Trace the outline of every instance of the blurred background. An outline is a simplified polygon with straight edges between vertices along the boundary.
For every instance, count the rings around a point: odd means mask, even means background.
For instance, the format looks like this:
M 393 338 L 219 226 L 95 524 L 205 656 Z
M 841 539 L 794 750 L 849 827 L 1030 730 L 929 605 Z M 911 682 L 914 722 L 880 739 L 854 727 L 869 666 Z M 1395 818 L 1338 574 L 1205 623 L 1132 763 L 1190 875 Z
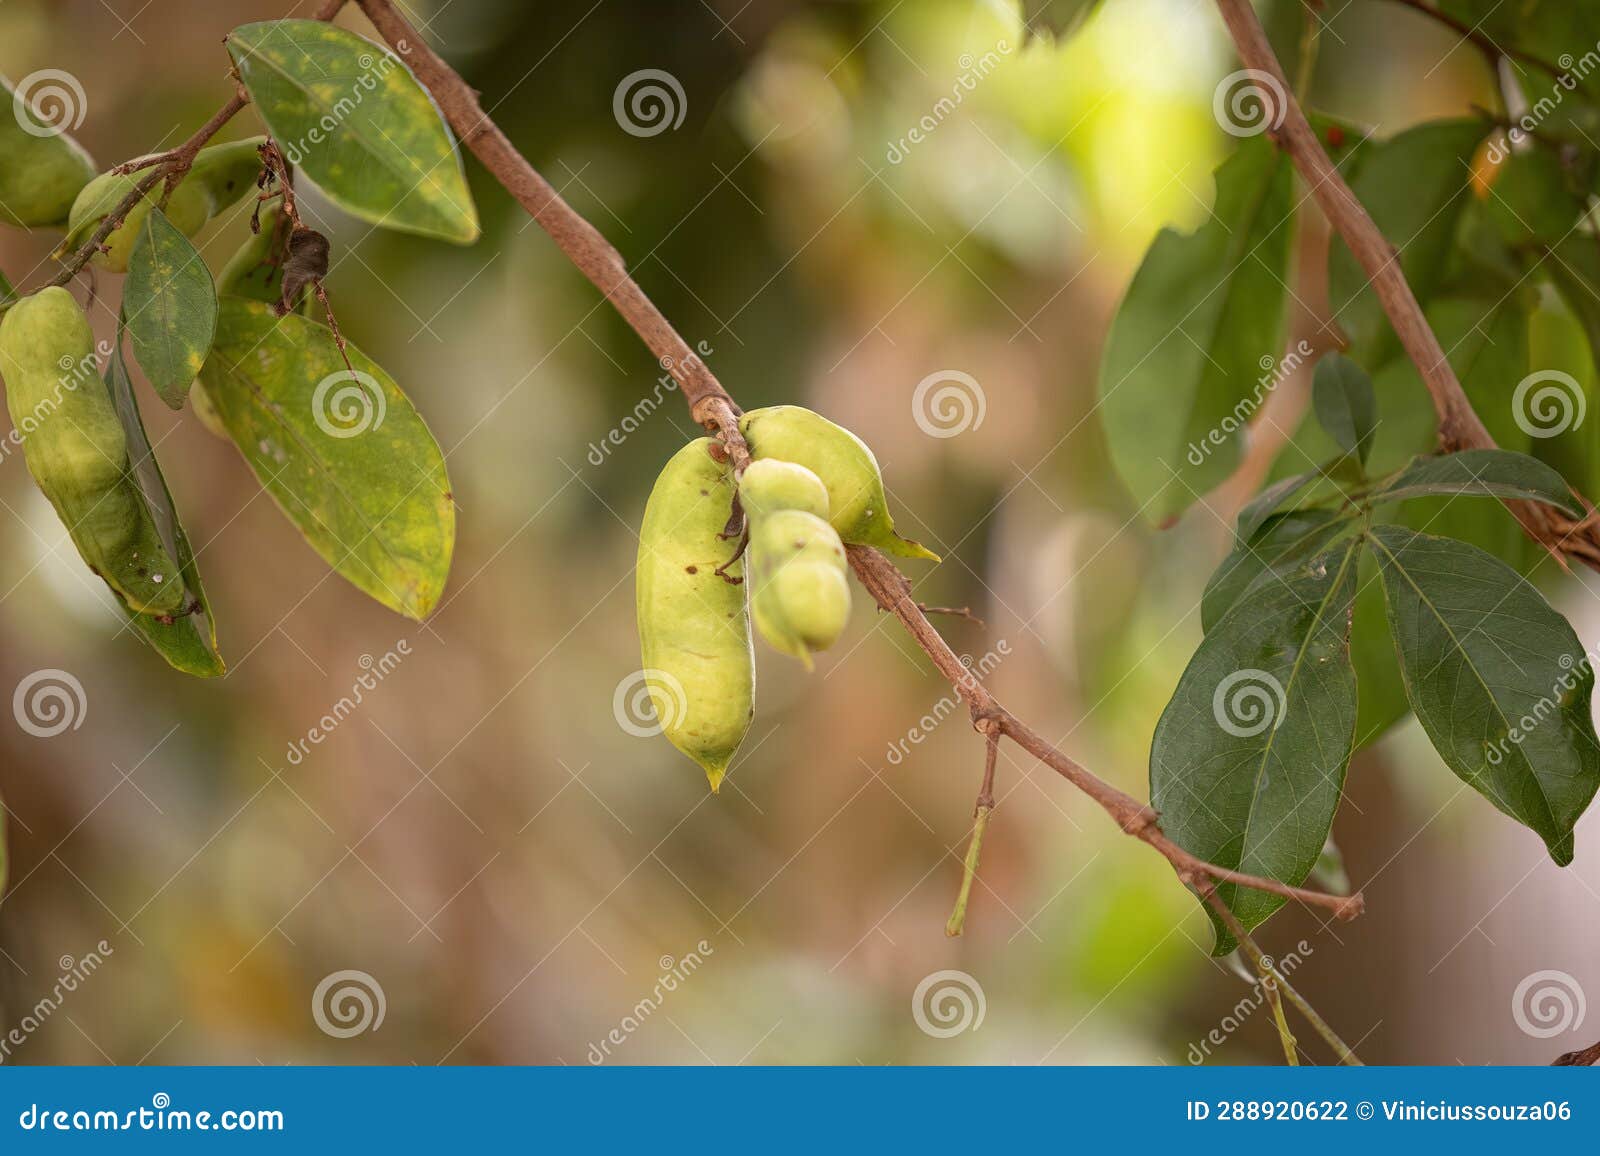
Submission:
M 758 718 L 721 796 L 668 744 L 619 726 L 616 696 L 639 664 L 632 614 L 635 534 L 653 475 L 695 428 L 648 353 L 526 215 L 467 158 L 486 236 L 467 250 L 370 229 L 303 188 L 300 205 L 335 245 L 328 287 L 344 332 L 410 393 L 446 451 L 460 521 L 454 568 L 441 608 L 420 626 L 388 613 L 328 571 L 261 491 L 233 448 L 140 388 L 147 424 L 200 558 L 230 673 L 211 683 L 181 677 L 123 629 L 20 460 L 0 460 L 0 693 L 42 668 L 69 671 L 86 690 L 82 726 L 48 739 L 0 726 L 0 786 L 10 817 L 11 881 L 0 910 L 0 1030 L 18 1025 L 93 952 L 97 965 L 8 1055 L 22 1063 L 1281 1063 L 1270 1017 L 1226 962 L 1211 960 L 1208 922 L 1167 865 L 1046 768 L 1003 746 L 993 819 L 964 938 L 945 938 L 982 765 L 982 743 L 920 652 L 860 594 L 851 632 L 812 672 L 759 649 Z M 1151 730 L 1200 636 L 1197 602 L 1245 489 L 1223 490 L 1167 531 L 1145 526 L 1111 469 L 1093 410 L 1099 349 L 1116 301 L 1157 229 L 1204 219 L 1214 166 L 1233 144 L 1211 115 L 1216 82 L 1238 66 L 1213 7 L 1199 0 L 1117 0 L 1064 42 L 1029 37 L 1011 0 L 562 0 L 413 0 L 405 6 L 522 151 L 619 248 L 640 282 L 745 407 L 797 401 L 855 429 L 879 454 L 902 530 L 944 554 L 942 565 L 909 564 L 923 602 L 969 607 L 984 621 L 938 620 L 1010 708 L 1103 777 L 1144 799 Z M 1522 1030 L 1512 1004 L 1525 976 L 1559 969 L 1600 992 L 1600 830 L 1586 817 L 1572 868 L 1555 869 L 1536 838 L 1460 787 L 1410 721 L 1357 757 L 1335 833 L 1369 914 L 1339 926 L 1287 909 L 1260 936 L 1306 995 L 1368 1062 L 1546 1062 L 1596 1036 L 1597 1023 L 1548 1040 Z M 0 2 L 0 71 L 68 70 L 84 84 L 89 115 L 76 134 L 102 166 L 182 141 L 229 93 L 222 37 L 238 23 L 309 12 L 307 0 Z M 1355 0 L 1327 19 L 1316 105 L 1384 133 L 1490 100 L 1492 77 L 1451 32 L 1391 2 Z M 613 106 L 625 77 L 647 68 L 672 75 L 684 119 L 648 137 L 629 130 Z M 21 289 L 43 282 L 54 237 L 3 231 L 0 266 Z M 349 971 L 383 1010 L 382 1024 L 345 1036 L 325 1009 Z M 399 661 L 304 758 L 292 751 L 386 654 Z M 1589 647 L 1600 641 L 1600 609 L 1574 578 L 1554 592 Z M 932 375 L 958 384 L 969 410 L 932 414 L 913 395 Z M 238 212 L 201 235 L 214 270 L 246 234 Z M 952 970 L 981 1024 L 927 1010 Z M 1309 384 L 1296 377 L 1273 404 L 1289 423 Z M 1296 12 L 1284 3 L 1262 11 L 1292 37 Z M 1302 1027 L 1308 1061 L 1331 1057 Z M 248 109 L 224 136 L 258 131 Z

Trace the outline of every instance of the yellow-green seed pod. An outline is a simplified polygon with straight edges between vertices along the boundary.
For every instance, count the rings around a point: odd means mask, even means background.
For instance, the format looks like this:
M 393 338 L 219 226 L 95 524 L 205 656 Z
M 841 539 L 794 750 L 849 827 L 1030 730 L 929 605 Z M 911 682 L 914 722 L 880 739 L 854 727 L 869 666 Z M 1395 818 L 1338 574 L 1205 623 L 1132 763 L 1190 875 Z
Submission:
M 825 484 L 829 498 L 829 520 L 844 542 L 873 547 L 893 555 L 938 561 L 940 557 L 916 542 L 895 534 L 881 475 L 872 451 L 851 432 L 803 407 L 785 405 L 753 410 L 741 416 L 740 427 L 756 459 L 777 459 L 800 464 L 815 473 Z
M 4 377 L 7 402 L 14 427 L 20 434 L 29 471 L 52 503 L 85 561 L 138 612 L 162 615 L 180 612 L 185 595 L 178 568 L 169 556 L 130 470 L 126 437 L 113 402 L 98 373 L 92 332 L 80 306 L 65 289 L 51 286 L 15 304 L 0 322 L 0 376 Z
M 742 508 L 753 519 L 784 509 L 799 509 L 822 518 L 828 517 L 829 503 L 827 489 L 817 475 L 803 466 L 776 459 L 762 459 L 751 463 L 740 479 L 738 487 Z
M 259 137 L 209 147 L 199 151 L 190 170 L 174 189 L 165 210 L 168 220 L 186 236 L 192 236 L 210 219 L 254 188 L 261 165 L 257 147 L 265 138 Z M 101 223 L 148 174 L 145 169 L 123 174 L 108 172 L 97 176 L 82 189 L 71 207 L 67 236 L 56 252 L 62 255 L 81 246 Z M 165 184 L 157 182 L 104 241 L 104 250 L 91 258 L 95 264 L 112 272 L 125 273 L 145 215 L 161 198 Z
M 68 134 L 41 124 L 23 102 L 17 102 L 10 83 L 0 76 L 0 221 L 23 227 L 59 226 L 65 223 L 76 195 L 94 176 L 93 160 Z
M 231 436 L 216 407 L 205 388 L 203 381 L 198 377 L 191 385 L 189 397 L 192 410 L 203 427 L 214 436 L 225 441 L 231 440 Z
M 801 661 L 810 670 L 812 654 L 835 644 L 848 622 L 850 601 L 845 550 L 837 532 L 822 518 L 803 509 L 782 509 L 752 517 L 745 559 L 750 583 L 751 614 L 759 631 L 772 647 Z
M 663 733 L 678 749 L 700 764 L 715 792 L 752 721 L 755 675 L 741 565 L 728 566 L 725 576 L 716 572 L 733 552 L 733 544 L 721 537 L 733 507 L 734 485 L 729 469 L 711 457 L 712 438 L 699 438 L 678 451 L 659 475 L 647 504 L 641 529 L 636 573 L 637 613 L 645 684 Z

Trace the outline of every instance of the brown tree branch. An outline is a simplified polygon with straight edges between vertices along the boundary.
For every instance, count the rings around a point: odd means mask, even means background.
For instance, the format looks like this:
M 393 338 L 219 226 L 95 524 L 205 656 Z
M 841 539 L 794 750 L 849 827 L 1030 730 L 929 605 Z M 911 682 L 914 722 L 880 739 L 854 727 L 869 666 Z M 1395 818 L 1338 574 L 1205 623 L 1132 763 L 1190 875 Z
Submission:
M 737 470 L 749 463 L 749 450 L 737 426 L 739 411 L 731 396 L 629 275 L 619 254 L 591 224 L 570 207 L 509 141 L 481 107 L 475 92 L 424 43 L 390 0 L 356 0 L 369 20 L 435 99 L 456 134 L 623 316 L 679 383 L 694 419 L 717 432 Z M 975 727 L 987 737 L 985 790 L 980 792 L 979 811 L 992 795 L 992 773 L 1000 736 L 1009 737 L 1096 801 L 1126 831 L 1163 853 L 1185 884 L 1214 899 L 1215 884 L 1225 882 L 1266 891 L 1328 910 L 1338 918 L 1353 919 L 1364 907 L 1360 894 L 1340 898 L 1207 863 L 1177 846 L 1160 831 L 1155 811 L 1099 778 L 1054 747 L 1003 708 L 936 631 L 912 595 L 909 581 L 885 556 L 867 547 L 849 546 L 851 568 L 881 608 L 894 614 L 967 704 Z M 1281 988 L 1326 1036 L 1326 1026 L 1285 982 Z M 1241 926 L 1236 933 L 1258 960 L 1266 958 Z
M 519 152 L 480 105 L 477 95 L 421 38 L 389 0 L 357 0 L 368 19 L 434 97 L 460 141 L 468 147 L 624 318 L 678 383 L 694 419 L 720 435 L 738 470 L 748 464 L 748 450 L 737 428 L 738 407 L 695 350 L 690 347 L 629 274 L 621 256 L 595 227 L 574 210 Z
M 236 82 L 234 95 L 187 140 L 177 148 L 115 166 L 111 172 L 125 174 L 143 170 L 149 170 L 105 217 L 86 241 L 64 259 L 62 269 L 48 284 L 54 286 L 65 286 L 84 268 L 137 204 L 159 183 L 165 182 L 162 205 L 182 176 L 188 171 L 201 148 L 235 115 L 249 103 L 248 93 Z M 323 0 L 311 19 L 326 21 L 333 19 L 347 0 Z
M 1551 1066 L 1593 1066 L 1600 1062 L 1600 1041 L 1587 1048 L 1563 1054 L 1553 1062 Z
M 1431 396 L 1438 419 L 1438 440 L 1443 452 L 1496 446 L 1472 406 L 1403 274 L 1395 247 L 1386 239 L 1337 170 L 1306 119 L 1249 0 L 1216 0 L 1242 63 L 1271 77 L 1278 90 L 1269 94 L 1271 109 L 1282 112 L 1281 122 L 1270 130 L 1276 143 L 1289 155 L 1323 212 L 1362 267 L 1406 353 L 1417 368 Z M 1520 501 L 1507 503 L 1527 534 L 1558 558 L 1571 555 L 1600 570 L 1600 534 L 1589 520 L 1575 521 L 1554 508 L 1538 503 Z

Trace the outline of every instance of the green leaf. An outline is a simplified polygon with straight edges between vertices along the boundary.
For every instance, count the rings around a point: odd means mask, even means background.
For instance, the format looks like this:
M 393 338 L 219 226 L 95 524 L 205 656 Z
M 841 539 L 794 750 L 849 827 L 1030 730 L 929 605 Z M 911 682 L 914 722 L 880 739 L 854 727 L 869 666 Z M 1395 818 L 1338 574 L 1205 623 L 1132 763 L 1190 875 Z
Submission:
M 1165 522 L 1232 473 L 1239 458 L 1238 433 L 1272 385 L 1261 365 L 1280 351 L 1289 242 L 1291 171 L 1285 156 L 1263 136 L 1246 140 L 1216 172 L 1216 199 L 1211 216 L 1192 234 L 1163 230 L 1149 249 L 1113 321 L 1101 369 L 1099 392 L 1113 462 L 1147 515 L 1155 522 Z
M 1528 318 L 1529 365 L 1545 376 L 1543 383 L 1534 383 L 1524 400 L 1531 403 L 1541 385 L 1558 386 L 1567 392 L 1566 399 L 1551 393 L 1546 400 L 1555 404 L 1543 407 L 1557 418 L 1536 427 L 1540 435 L 1532 439 L 1530 452 L 1563 475 L 1580 494 L 1600 496 L 1600 412 L 1596 412 L 1596 369 L 1588 333 L 1580 317 L 1569 307 L 1560 293 L 1547 290 L 1540 303 Z M 1570 407 L 1573 419 L 1563 423 L 1560 416 Z M 1596 249 L 1594 240 L 1585 238 L 1587 248 Z M 1555 259 L 1546 262 L 1546 269 L 1555 264 Z M 1586 420 L 1579 420 L 1579 406 Z
M 1446 120 L 1423 123 L 1382 142 L 1368 143 L 1351 185 L 1353 192 L 1399 255 L 1401 268 L 1419 302 L 1426 304 L 1440 285 L 1448 266 L 1457 222 L 1466 202 L 1470 160 L 1488 127 L 1476 120 Z M 1358 360 L 1373 367 L 1382 364 L 1397 345 L 1365 272 L 1342 242 L 1334 240 L 1329 255 L 1329 303 L 1352 342 Z
M 1371 379 L 1355 361 L 1336 352 L 1325 356 L 1317 363 L 1313 384 L 1313 405 L 1318 421 L 1345 453 L 1354 454 L 1364 465 L 1370 452 L 1378 421 L 1377 403 Z
M 1485 204 L 1490 218 L 1506 241 L 1514 245 L 1558 242 L 1574 229 L 1585 206 L 1584 191 L 1571 180 L 1554 147 L 1536 143 L 1529 151 L 1509 153 L 1489 187 Z
M 1282 580 L 1258 583 L 1250 599 L 1233 607 L 1201 642 L 1157 726 L 1151 750 L 1151 794 L 1165 832 L 1186 850 L 1212 863 L 1296 885 L 1302 882 L 1317 862 L 1333 821 L 1351 752 L 1356 718 L 1356 681 L 1350 658 L 1348 633 L 1355 581 L 1358 539 L 1350 539 L 1308 561 Z M 1285 901 L 1274 894 L 1223 884 L 1217 892 L 1247 929 L 1257 926 Z M 1235 942 L 1216 917 L 1216 954 L 1225 954 Z
M 73 92 L 65 81 L 55 81 L 48 72 L 39 74 L 35 86 L 22 92 L 23 100 L 19 102 L 10 82 L 0 75 L 0 222 L 27 228 L 64 225 L 78 192 L 95 176 L 94 164 L 88 153 L 67 133 L 63 121 L 81 116 L 86 110 L 82 91 Z M 51 118 L 42 122 L 30 106 L 30 95 Z M 57 96 L 59 100 L 45 100 L 46 95 Z
M 217 299 L 210 271 L 189 240 L 169 222 L 162 210 L 152 207 L 140 224 L 123 289 L 123 310 L 135 357 L 158 395 L 172 409 L 180 409 L 210 350 L 216 329 Z
M 1574 854 L 1573 828 L 1600 785 L 1600 747 L 1590 713 L 1594 671 L 1574 630 L 1525 579 L 1493 556 L 1471 545 L 1394 526 L 1377 526 L 1367 535 L 1380 562 L 1391 627 L 1411 704 L 1444 762 L 1467 784 L 1542 837 L 1557 864 L 1569 864 Z
M 453 552 L 455 517 L 443 456 L 421 417 L 390 377 L 351 344 L 345 347 L 354 377 L 328 328 L 295 314 L 277 318 L 268 304 L 225 296 L 221 301 L 217 339 L 201 378 L 220 418 L 257 477 L 312 546 L 339 573 L 385 606 L 419 620 L 429 614 L 442 592 Z
M 1559 473 L 1531 456 L 1502 449 L 1480 449 L 1416 459 L 1393 478 L 1370 493 L 1368 500 L 1375 505 L 1427 496 L 1454 495 L 1490 496 L 1507 500 L 1523 499 L 1548 503 L 1578 518 L 1583 514 Z
M 16 297 L 15 289 L 0 270 L 0 308 L 7 307 L 15 301 Z
M 1352 518 L 1331 510 L 1314 508 L 1270 515 L 1249 540 L 1241 541 L 1216 569 L 1208 582 L 1201 603 L 1202 629 L 1209 633 L 1229 610 L 1266 575 L 1285 582 L 1291 572 L 1352 526 Z
M 131 474 L 142 495 L 167 554 L 177 562 L 185 592 L 184 613 L 170 616 L 140 614 L 130 609 L 119 593 L 112 589 L 134 628 L 175 669 L 202 677 L 220 676 L 226 668 L 217 650 L 214 619 L 204 591 L 192 549 L 144 429 L 123 358 L 119 324 L 118 342 L 112 353 L 105 380 L 126 435 Z
M 1536 104 L 1542 99 L 1557 106 L 1574 102 L 1567 91 L 1569 85 L 1592 97 L 1600 93 L 1600 76 L 1594 68 L 1574 68 L 1573 56 L 1591 50 L 1600 40 L 1600 11 L 1590 4 L 1571 0 L 1521 0 L 1509 5 L 1503 0 L 1438 0 L 1437 6 L 1448 15 L 1488 37 L 1503 52 L 1515 51 L 1532 55 L 1568 79 L 1564 85 L 1547 71 L 1513 59 L 1510 63 L 1518 71 L 1530 101 Z
M 384 47 L 324 22 L 300 19 L 248 24 L 234 30 L 227 42 L 239 74 L 287 160 L 315 182 L 335 204 L 362 219 L 386 227 L 463 244 L 474 242 L 481 231 L 455 143 L 436 105 L 402 62 Z
M 1310 483 L 1322 476 L 1320 471 L 1310 471 L 1287 477 L 1269 486 L 1243 507 L 1237 516 L 1235 535 L 1238 543 L 1247 543 L 1272 514 L 1291 497 L 1299 492 Z

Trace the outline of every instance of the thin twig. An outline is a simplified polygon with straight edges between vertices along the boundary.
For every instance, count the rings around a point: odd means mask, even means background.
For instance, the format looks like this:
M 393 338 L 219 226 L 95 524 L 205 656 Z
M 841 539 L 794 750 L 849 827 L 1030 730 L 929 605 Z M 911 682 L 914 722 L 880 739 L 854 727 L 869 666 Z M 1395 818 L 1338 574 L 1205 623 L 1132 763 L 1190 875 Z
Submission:
M 47 284 L 54 286 L 66 286 L 102 248 L 104 243 L 156 184 L 165 181 L 161 203 L 163 204 L 192 164 L 199 151 L 228 121 L 248 104 L 250 99 L 242 85 L 235 79 L 235 93 L 189 139 L 175 149 L 134 160 L 115 167 L 112 171 L 120 173 L 149 170 L 107 215 L 84 243 L 63 260 L 63 269 Z M 324 0 L 310 18 L 323 21 L 333 20 L 347 0 Z
M 1355 1053 L 1283 976 L 1246 930 L 1231 909 L 1217 894 L 1214 886 L 1200 885 L 1198 889 L 1201 896 L 1214 910 L 1258 968 L 1265 974 L 1270 974 L 1280 987 L 1282 993 L 1306 1018 L 1317 1032 L 1330 1046 L 1343 1064 L 1354 1066 L 1364 1066 Z
M 1475 45 L 1489 61 L 1492 71 L 1501 57 L 1513 59 L 1531 65 L 1558 79 L 1565 75 L 1558 67 L 1532 54 L 1514 47 L 1504 49 L 1478 27 L 1458 19 L 1442 11 L 1426 0 L 1396 0 L 1396 2 L 1440 23 Z
M 1396 248 L 1386 239 L 1337 170 L 1307 120 L 1249 0 L 1215 0 L 1244 65 L 1267 75 L 1278 88 L 1271 96 L 1275 112 L 1281 104 L 1282 121 L 1270 130 L 1274 140 L 1289 156 L 1325 215 L 1362 267 L 1394 331 L 1429 391 L 1438 418 L 1438 439 L 1441 452 L 1495 447 L 1495 442 L 1473 408 L 1404 275 Z M 1507 503 L 1527 534 L 1557 558 L 1574 557 L 1600 571 L 1600 536 L 1595 527 L 1572 519 L 1548 505 L 1517 500 Z
M 955 904 L 946 926 L 946 935 L 953 938 L 962 935 L 971 889 L 977 873 L 983 839 L 995 805 L 994 788 L 998 750 L 1001 733 L 997 720 L 985 719 L 980 728 L 986 736 L 985 769 L 974 809 L 974 822 L 969 845 L 963 864 L 962 879 Z
M 933 615 L 957 617 L 966 619 L 981 627 L 985 625 L 984 621 L 975 615 L 969 607 L 956 607 L 934 606 L 918 602 L 917 607 L 924 615 Z
M 1283 1001 L 1278 987 L 1275 973 L 1269 968 L 1260 968 L 1260 981 L 1265 998 L 1270 1008 L 1286 1061 L 1289 1066 L 1299 1066 L 1298 1042 L 1289 1025 L 1283 1006 Z

